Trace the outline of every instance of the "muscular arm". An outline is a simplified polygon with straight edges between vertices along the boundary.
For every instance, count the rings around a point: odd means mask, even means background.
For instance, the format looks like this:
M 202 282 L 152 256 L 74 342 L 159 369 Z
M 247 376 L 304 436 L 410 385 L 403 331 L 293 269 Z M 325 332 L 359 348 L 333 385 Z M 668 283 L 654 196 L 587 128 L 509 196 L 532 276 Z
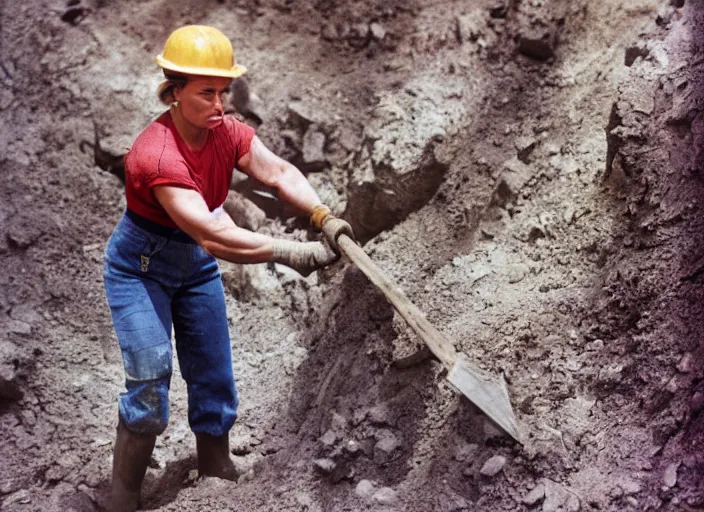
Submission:
M 230 217 L 220 209 L 210 212 L 203 198 L 197 191 L 171 186 L 158 186 L 153 189 L 155 197 L 178 227 L 192 237 L 213 256 L 236 263 L 260 263 L 273 260 L 275 239 L 237 227 Z M 296 167 L 274 154 L 255 135 L 248 153 L 238 161 L 238 167 L 246 173 L 278 191 L 279 197 L 308 215 L 312 213 L 315 206 L 321 204 L 319 197 L 305 177 Z
M 236 226 L 230 217 L 220 208 L 210 212 L 202 196 L 195 190 L 169 186 L 157 186 L 152 190 L 156 198 L 179 228 L 188 234 L 206 250 L 215 257 L 236 263 L 260 263 L 270 261 L 272 257 L 272 238 Z
M 246 173 L 278 191 L 278 196 L 307 215 L 311 214 L 315 206 L 322 203 L 319 197 L 303 174 L 293 165 L 277 156 L 264 145 L 259 138 L 255 136 L 248 153 L 238 161 L 238 167 Z

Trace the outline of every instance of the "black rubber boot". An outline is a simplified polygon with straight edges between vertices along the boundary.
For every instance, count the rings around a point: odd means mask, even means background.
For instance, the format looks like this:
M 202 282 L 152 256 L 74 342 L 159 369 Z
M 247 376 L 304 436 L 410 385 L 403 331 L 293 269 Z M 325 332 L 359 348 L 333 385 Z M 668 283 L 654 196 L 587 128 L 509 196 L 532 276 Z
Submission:
M 134 512 L 139 507 L 140 490 L 155 443 L 157 436 L 144 436 L 136 434 L 127 429 L 121 419 L 117 428 L 117 435 L 114 452 L 111 494 L 109 512 Z
M 213 436 L 206 434 L 196 434 L 196 441 L 198 464 L 198 470 L 199 476 L 210 476 L 233 481 L 237 481 L 241 473 L 235 466 L 230 457 L 229 446 L 229 438 L 228 434 L 220 436 Z

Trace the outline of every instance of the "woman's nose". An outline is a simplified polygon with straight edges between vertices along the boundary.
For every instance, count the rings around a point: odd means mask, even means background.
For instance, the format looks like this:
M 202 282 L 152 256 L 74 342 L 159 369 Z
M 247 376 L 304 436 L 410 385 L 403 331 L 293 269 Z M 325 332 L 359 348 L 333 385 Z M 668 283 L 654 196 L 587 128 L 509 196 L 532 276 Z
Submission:
M 220 94 L 216 94 L 215 99 L 215 105 L 218 109 L 219 108 L 222 112 L 224 104 L 224 99 L 222 95 Z

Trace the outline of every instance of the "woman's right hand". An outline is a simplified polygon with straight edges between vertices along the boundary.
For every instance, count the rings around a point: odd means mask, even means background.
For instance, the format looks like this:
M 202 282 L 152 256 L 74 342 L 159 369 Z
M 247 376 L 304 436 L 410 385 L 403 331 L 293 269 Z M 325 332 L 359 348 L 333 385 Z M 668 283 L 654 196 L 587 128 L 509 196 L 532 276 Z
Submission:
M 325 267 L 339 259 L 339 256 L 330 246 L 323 242 L 299 242 L 276 239 L 271 243 L 272 253 L 272 257 L 271 261 L 283 264 L 293 269 L 303 276 L 306 277 L 314 271 Z

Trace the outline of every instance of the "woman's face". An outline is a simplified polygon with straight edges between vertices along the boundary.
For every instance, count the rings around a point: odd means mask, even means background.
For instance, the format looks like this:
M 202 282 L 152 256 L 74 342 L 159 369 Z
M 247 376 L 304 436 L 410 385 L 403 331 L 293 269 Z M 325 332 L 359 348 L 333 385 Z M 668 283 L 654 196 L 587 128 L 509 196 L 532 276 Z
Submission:
M 185 87 L 174 89 L 174 97 L 179 103 L 179 110 L 184 119 L 198 128 L 209 129 L 217 127 L 222 121 L 224 113 L 224 100 L 223 95 L 229 92 L 230 78 L 191 75 Z

